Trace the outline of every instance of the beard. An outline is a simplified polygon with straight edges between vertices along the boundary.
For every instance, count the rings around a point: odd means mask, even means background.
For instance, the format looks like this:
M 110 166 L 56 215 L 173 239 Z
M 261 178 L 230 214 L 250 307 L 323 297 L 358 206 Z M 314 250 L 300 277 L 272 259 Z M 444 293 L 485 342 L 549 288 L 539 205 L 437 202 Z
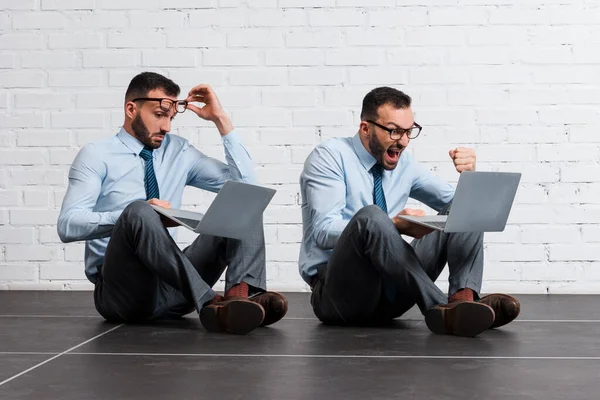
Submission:
M 136 138 L 144 145 L 153 149 L 157 149 L 161 146 L 162 142 L 157 143 L 152 141 L 152 136 L 162 135 L 166 134 L 162 132 L 150 133 L 148 129 L 141 118 L 139 113 L 132 121 L 131 126 Z
M 384 165 L 383 159 L 383 155 L 386 150 L 385 149 L 376 136 L 376 135 L 372 134 L 370 138 L 368 143 L 370 152 L 375 158 L 379 164 Z
M 387 161 L 386 162 L 385 156 L 388 151 L 393 151 L 399 153 L 395 156 L 397 157 L 401 154 L 404 149 L 404 147 L 397 142 L 389 147 L 385 147 L 379 140 L 375 134 L 370 136 L 368 144 L 370 152 L 376 160 L 384 169 L 389 170 L 393 170 L 397 165 L 397 160 L 391 164 Z

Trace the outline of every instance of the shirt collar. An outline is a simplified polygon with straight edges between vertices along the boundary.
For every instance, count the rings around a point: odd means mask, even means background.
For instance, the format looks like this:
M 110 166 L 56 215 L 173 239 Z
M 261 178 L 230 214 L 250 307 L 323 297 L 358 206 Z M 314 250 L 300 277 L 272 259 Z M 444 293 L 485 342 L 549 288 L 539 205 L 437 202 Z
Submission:
M 122 127 L 118 133 L 117 137 L 125 146 L 131 150 L 134 154 L 139 155 L 142 150 L 144 146 L 138 139 L 131 135 Z M 157 154 L 160 154 L 167 140 L 167 135 L 165 135 L 165 139 L 162 144 L 160 148 L 153 150 L 153 158 L 156 158 Z
M 358 133 L 351 139 L 355 151 L 361 163 L 368 173 L 377 162 L 377 160 L 367 151 L 362 142 Z

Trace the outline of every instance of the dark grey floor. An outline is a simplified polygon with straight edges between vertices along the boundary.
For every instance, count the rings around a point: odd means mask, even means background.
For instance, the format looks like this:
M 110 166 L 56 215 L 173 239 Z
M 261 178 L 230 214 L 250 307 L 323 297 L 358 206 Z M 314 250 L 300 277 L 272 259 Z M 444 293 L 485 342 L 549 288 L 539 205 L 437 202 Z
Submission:
M 0 399 L 343 399 L 347 400 L 386 399 L 595 399 L 600 388 L 600 316 L 598 296 L 518 296 L 522 303 L 522 313 L 519 319 L 504 328 L 487 332 L 474 339 L 433 335 L 426 328 L 418 311 L 413 309 L 391 326 L 378 328 L 344 328 L 323 326 L 313 316 L 306 293 L 288 293 L 290 311 L 285 319 L 272 327 L 259 329 L 244 337 L 207 333 L 192 314 L 181 320 L 162 321 L 152 325 L 118 325 L 105 323 L 94 311 L 91 292 L 0 292 Z

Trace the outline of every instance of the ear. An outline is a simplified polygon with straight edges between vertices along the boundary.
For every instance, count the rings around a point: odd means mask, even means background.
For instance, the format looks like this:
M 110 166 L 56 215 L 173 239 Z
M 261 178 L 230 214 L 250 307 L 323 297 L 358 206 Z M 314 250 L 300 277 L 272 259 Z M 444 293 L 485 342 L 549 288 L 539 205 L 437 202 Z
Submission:
M 125 113 L 128 118 L 133 119 L 134 119 L 138 110 L 137 105 L 133 102 L 127 102 L 125 105 Z
M 369 123 L 365 121 L 361 121 L 359 127 L 359 132 L 360 136 L 367 138 L 370 138 L 371 134 L 370 124 Z

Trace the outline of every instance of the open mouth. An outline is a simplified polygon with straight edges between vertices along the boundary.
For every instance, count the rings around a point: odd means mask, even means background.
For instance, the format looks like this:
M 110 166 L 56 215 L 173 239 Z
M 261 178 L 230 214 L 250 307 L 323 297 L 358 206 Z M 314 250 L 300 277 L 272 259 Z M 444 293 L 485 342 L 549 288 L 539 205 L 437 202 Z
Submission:
M 398 162 L 402 149 L 395 147 L 392 147 L 388 148 L 385 154 L 386 156 L 386 161 L 391 164 L 394 164 Z

